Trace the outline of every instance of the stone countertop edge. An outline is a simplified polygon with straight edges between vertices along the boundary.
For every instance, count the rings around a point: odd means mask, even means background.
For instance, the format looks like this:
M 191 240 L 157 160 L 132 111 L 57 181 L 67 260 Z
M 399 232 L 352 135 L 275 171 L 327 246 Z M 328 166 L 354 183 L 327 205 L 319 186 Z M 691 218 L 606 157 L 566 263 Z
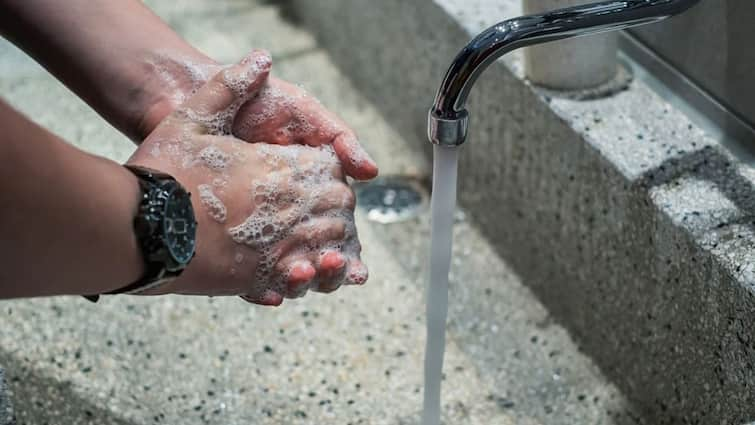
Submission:
M 755 169 L 732 156 L 724 147 L 639 79 L 614 96 L 584 101 L 556 97 L 529 84 L 523 77 L 520 51 L 493 64 L 477 83 L 469 99 L 470 135 L 461 155 L 459 201 L 493 245 L 588 353 L 646 416 L 656 422 L 685 420 L 706 422 L 745 423 L 755 420 L 755 335 Z M 498 21 L 521 15 L 518 0 L 437 0 L 407 3 L 400 0 L 383 0 L 378 8 L 367 0 L 290 1 L 291 12 L 312 30 L 342 69 L 395 127 L 415 143 L 411 147 L 431 154 L 425 135 L 425 113 L 451 60 L 473 35 Z

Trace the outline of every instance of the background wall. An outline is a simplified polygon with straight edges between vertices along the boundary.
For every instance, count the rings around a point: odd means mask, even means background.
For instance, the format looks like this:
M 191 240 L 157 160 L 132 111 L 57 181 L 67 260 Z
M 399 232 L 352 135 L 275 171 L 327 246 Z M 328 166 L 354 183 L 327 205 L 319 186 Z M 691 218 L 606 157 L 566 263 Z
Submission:
M 738 114 L 751 125 L 755 124 L 755 49 L 752 45 L 755 35 L 755 2 L 748 0 L 706 0 L 687 13 L 674 18 L 663 25 L 652 25 L 632 32 L 649 45 L 660 55 L 717 98 L 726 106 Z

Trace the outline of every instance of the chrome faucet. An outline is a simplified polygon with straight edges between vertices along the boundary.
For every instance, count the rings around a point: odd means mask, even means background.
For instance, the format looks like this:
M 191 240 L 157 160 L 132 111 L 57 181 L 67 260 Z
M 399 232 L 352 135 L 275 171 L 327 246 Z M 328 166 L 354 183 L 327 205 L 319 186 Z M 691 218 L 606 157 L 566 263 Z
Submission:
M 701 0 L 626 0 L 622 1 L 607 1 L 553 11 L 545 14 L 520 17 L 504 21 L 486 30 L 473 39 L 456 57 L 446 74 L 428 116 L 428 137 L 433 144 L 451 147 L 462 145 L 467 137 L 469 115 L 465 107 L 468 95 L 477 79 L 491 63 L 506 53 L 522 47 L 579 36 L 621 29 L 656 22 L 681 13 L 697 4 Z

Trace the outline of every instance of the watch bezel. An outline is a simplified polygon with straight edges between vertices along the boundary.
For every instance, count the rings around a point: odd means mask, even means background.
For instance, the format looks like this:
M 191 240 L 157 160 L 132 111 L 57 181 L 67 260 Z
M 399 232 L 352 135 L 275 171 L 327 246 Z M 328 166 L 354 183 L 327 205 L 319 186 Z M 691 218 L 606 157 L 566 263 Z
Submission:
M 196 251 L 196 238 L 197 222 L 191 203 L 191 194 L 174 180 L 167 185 L 166 192 L 167 196 L 163 205 L 162 218 L 160 225 L 162 233 L 162 241 L 163 245 L 175 266 L 171 267 L 173 264 L 166 263 L 167 271 L 177 271 L 183 269 L 191 260 L 194 256 Z M 187 242 L 191 246 L 185 247 L 189 254 L 185 256 L 178 255 L 176 251 L 176 245 L 171 242 L 169 233 L 168 218 L 169 209 L 173 202 L 179 202 L 178 199 L 182 202 L 187 203 L 190 207 L 186 211 L 186 217 L 184 217 L 186 228 L 189 235 Z

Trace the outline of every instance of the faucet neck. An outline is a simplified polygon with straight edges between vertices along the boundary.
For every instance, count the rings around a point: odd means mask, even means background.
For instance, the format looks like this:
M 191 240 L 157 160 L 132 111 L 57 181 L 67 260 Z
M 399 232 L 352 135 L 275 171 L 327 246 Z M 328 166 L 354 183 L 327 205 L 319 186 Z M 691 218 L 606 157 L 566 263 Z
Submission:
M 558 10 L 543 14 L 526 16 L 504 21 L 485 30 L 464 47 L 455 59 L 447 72 L 435 99 L 430 115 L 435 124 L 430 124 L 430 140 L 437 144 L 462 144 L 466 135 L 467 117 L 465 107 L 468 96 L 476 80 L 489 65 L 503 55 L 521 47 L 574 37 L 627 28 L 659 21 L 683 12 L 697 4 L 700 0 L 616 0 L 596 3 Z M 445 130 L 444 135 L 432 133 L 433 128 Z M 450 125 L 454 121 L 464 121 L 464 125 Z

